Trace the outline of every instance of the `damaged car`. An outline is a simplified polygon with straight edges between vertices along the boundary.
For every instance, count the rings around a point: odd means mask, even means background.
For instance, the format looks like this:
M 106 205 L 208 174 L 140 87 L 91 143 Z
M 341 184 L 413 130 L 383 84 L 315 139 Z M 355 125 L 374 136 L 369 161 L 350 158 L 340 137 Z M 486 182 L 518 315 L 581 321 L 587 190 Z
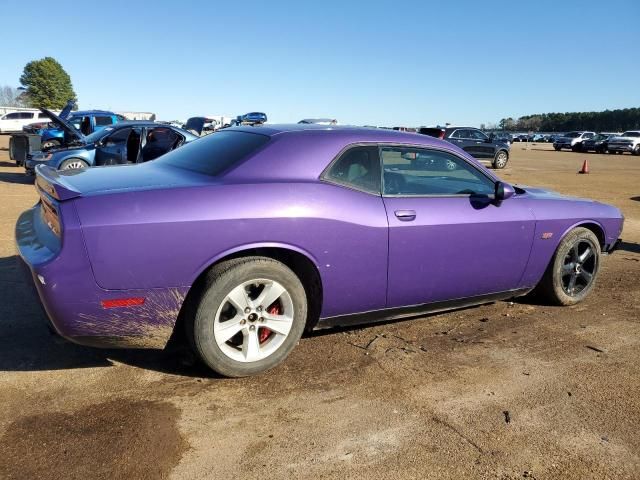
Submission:
M 53 122 L 64 131 L 66 147 L 35 152 L 26 156 L 25 169 L 27 174 L 33 174 L 37 165 L 47 165 L 58 170 L 78 169 L 86 167 L 142 163 L 152 160 L 199 137 L 172 126 L 146 121 L 126 121 L 107 126 L 86 136 L 67 120 L 63 120 L 48 110 L 47 112 Z
M 36 168 L 39 204 L 21 214 L 16 225 L 16 243 L 55 331 L 74 342 L 91 346 L 163 348 L 175 332 L 183 331 L 197 356 L 210 368 L 225 376 L 239 377 L 260 373 L 283 362 L 306 330 L 403 318 L 516 297 L 538 289 L 545 300 L 556 305 L 576 305 L 592 292 L 604 257 L 618 245 L 624 218 L 618 208 L 587 199 L 572 198 L 538 188 L 510 186 L 459 147 L 437 138 L 389 130 L 317 125 L 264 125 L 230 128 L 196 140 L 153 161 L 137 165 L 65 171 L 43 166 Z M 450 161 L 455 169 L 443 168 Z

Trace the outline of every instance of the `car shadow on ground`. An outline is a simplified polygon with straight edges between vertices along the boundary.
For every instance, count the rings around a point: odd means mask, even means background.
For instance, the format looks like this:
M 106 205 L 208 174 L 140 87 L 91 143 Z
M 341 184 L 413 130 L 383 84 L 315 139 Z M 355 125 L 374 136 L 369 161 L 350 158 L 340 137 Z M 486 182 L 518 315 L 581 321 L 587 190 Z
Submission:
M 639 201 L 640 203 L 640 196 L 633 196 L 635 197 L 631 197 L 630 199 L 635 201 Z
M 0 182 L 22 184 L 34 184 L 34 177 L 26 175 L 24 172 L 0 172 Z
M 640 244 L 634 242 L 634 243 L 622 241 L 618 246 L 618 251 L 624 251 L 632 253 L 640 253 Z M 615 251 L 614 254 L 615 256 Z
M 212 373 L 197 362 L 183 344 L 176 343 L 164 350 L 135 350 L 101 349 L 80 346 L 63 339 L 51 331 L 44 312 L 32 287 L 29 283 L 31 280 L 20 265 L 17 256 L 0 258 L 0 287 L 3 293 L 4 301 L 0 303 L 0 372 L 33 371 L 107 367 L 122 363 L 140 368 L 183 376 L 198 377 L 213 377 Z

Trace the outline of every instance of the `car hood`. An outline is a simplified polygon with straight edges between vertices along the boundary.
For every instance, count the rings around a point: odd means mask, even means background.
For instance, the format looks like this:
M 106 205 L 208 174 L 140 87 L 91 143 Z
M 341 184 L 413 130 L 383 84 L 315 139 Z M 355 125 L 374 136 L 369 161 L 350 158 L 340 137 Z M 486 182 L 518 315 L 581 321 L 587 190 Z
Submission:
M 84 135 L 71 124 L 67 121 L 56 115 L 52 112 L 44 108 L 40 108 L 41 112 L 45 114 L 51 121 L 55 125 L 59 128 L 63 130 L 71 139 L 79 141 L 84 141 Z
M 640 141 L 640 137 L 622 136 L 614 136 L 609 138 L 609 141 L 625 140 L 626 141 Z
M 525 190 L 526 194 L 527 195 L 536 199 L 540 199 L 542 200 L 546 199 L 553 200 L 565 200 L 585 202 L 598 203 L 594 200 L 564 195 L 558 192 L 537 187 L 520 185 L 516 185 L 516 187 Z
M 41 166 L 36 169 L 37 173 L 51 183 L 63 187 L 66 191 L 64 195 L 67 198 L 91 196 L 135 191 L 203 185 L 212 183 L 212 177 L 159 163 L 149 162 L 141 164 L 98 167 L 84 169 L 59 171 L 47 166 Z

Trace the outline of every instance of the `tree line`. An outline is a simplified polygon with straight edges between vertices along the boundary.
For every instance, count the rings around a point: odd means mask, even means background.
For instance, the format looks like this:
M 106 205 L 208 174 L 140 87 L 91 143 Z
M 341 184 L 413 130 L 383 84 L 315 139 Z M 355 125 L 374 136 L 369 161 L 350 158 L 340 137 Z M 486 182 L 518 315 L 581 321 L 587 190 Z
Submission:
M 628 108 L 624 109 L 608 110 L 598 112 L 582 112 L 550 113 L 529 115 L 514 119 L 510 117 L 500 120 L 497 126 L 500 130 L 515 131 L 566 132 L 573 130 L 589 130 L 599 132 L 619 132 L 630 130 L 640 129 L 640 108 Z

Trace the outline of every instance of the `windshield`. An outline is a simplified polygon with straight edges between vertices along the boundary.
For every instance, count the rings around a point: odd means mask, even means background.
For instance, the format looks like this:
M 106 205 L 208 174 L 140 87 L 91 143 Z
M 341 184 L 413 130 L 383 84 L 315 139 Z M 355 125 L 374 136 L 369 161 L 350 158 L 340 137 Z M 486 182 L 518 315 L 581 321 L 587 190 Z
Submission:
M 638 131 L 627 131 L 621 136 L 628 137 L 640 137 L 640 132 Z
M 164 155 L 156 161 L 174 166 L 213 176 L 219 175 L 257 150 L 269 141 L 270 137 L 261 134 L 226 130 L 203 137 Z
M 89 135 L 85 136 L 83 140 L 88 144 L 93 143 L 95 143 L 101 139 L 114 130 L 115 129 L 111 127 L 107 127 L 93 133 Z
M 575 138 L 580 137 L 581 133 L 579 132 L 570 132 L 566 134 L 565 137 L 570 138 Z
M 597 141 L 604 140 L 608 138 L 608 135 L 598 134 L 591 140 Z

